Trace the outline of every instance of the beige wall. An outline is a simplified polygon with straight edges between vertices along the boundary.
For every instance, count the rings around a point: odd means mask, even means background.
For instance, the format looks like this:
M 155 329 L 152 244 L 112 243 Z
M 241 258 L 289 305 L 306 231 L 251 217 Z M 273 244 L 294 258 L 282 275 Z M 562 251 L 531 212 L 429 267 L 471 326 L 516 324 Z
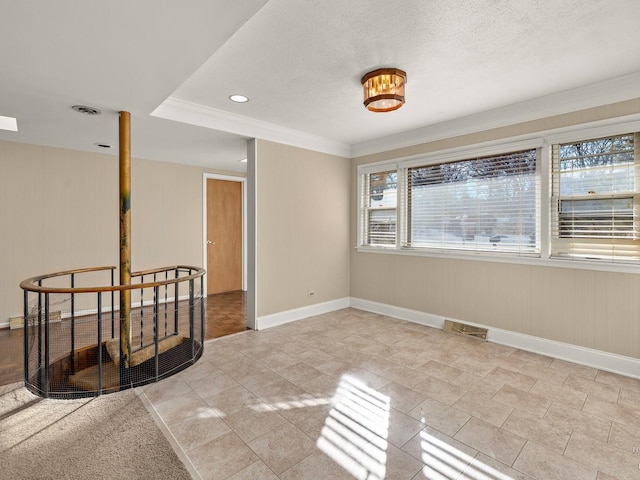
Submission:
M 257 316 L 262 316 L 350 296 L 478 323 L 629 356 L 640 359 L 640 275 L 439 258 L 357 253 L 352 247 L 356 244 L 357 194 L 357 165 L 487 141 L 640 112 L 640 100 L 636 100 L 397 150 L 352 160 L 259 140 L 257 144 Z M 0 141 L 0 323 L 22 313 L 20 281 L 29 276 L 71 268 L 118 263 L 117 160 L 115 156 Z M 202 168 L 136 159 L 132 160 L 132 266 L 135 270 L 181 263 L 202 264 Z M 307 295 L 310 290 L 317 292 L 313 298 Z
M 18 286 L 21 281 L 31 276 L 68 269 L 119 264 L 118 156 L 0 141 L 0 303 L 0 323 L 7 322 L 9 317 L 22 315 L 22 293 Z M 202 266 L 202 177 L 204 171 L 215 172 L 197 167 L 132 158 L 132 270 L 138 270 L 180 264 Z
M 260 140 L 257 144 L 257 317 L 263 316 L 349 296 L 349 195 L 350 161 L 344 158 Z M 314 297 L 307 296 L 310 290 L 317 292 Z
M 640 357 L 640 275 L 608 272 L 442 258 L 363 253 L 352 251 L 350 296 L 465 321 L 477 323 L 636 358 Z M 567 114 L 359 158 L 352 160 L 351 183 L 351 244 L 356 245 L 357 201 L 357 165 L 452 148 L 627 115 L 640 113 L 640 98 L 632 101 Z

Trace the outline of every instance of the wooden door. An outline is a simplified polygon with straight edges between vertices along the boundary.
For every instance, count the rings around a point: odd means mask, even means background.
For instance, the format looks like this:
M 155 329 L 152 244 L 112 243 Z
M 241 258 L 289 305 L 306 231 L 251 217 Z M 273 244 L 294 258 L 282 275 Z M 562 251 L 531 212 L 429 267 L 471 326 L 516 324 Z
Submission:
M 242 289 L 242 182 L 213 179 L 207 179 L 207 294 L 212 294 Z

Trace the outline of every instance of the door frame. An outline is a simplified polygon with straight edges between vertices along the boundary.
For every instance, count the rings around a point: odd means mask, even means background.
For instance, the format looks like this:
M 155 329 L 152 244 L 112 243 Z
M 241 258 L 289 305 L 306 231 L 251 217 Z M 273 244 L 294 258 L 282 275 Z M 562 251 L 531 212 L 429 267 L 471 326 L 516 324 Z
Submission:
M 203 201 L 202 238 L 202 243 L 203 267 L 206 271 L 208 265 L 207 258 L 207 226 L 208 222 L 207 201 L 207 180 L 212 179 L 236 182 L 241 183 L 242 211 L 242 290 L 247 292 L 247 200 L 246 177 L 219 174 L 203 173 L 203 190 L 202 197 Z M 208 275 L 204 275 L 204 292 L 207 292 Z

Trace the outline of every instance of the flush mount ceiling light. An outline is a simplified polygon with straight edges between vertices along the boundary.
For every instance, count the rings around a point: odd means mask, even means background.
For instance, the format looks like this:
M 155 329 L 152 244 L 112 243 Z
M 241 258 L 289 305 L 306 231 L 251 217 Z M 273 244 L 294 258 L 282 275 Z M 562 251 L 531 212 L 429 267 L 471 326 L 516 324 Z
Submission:
M 230 95 L 229 98 L 232 101 L 238 103 L 245 103 L 249 101 L 249 98 L 243 95 L 237 94 L 233 94 L 235 95 Z
M 17 122 L 16 118 L 12 117 L 4 116 L 0 116 L 0 129 L 3 130 L 18 132 Z
M 383 68 L 368 73 L 362 77 L 361 82 L 363 87 L 364 99 L 364 104 L 367 109 L 374 112 L 387 112 L 399 109 L 405 102 L 405 96 L 406 73 L 401 70 L 393 68 Z

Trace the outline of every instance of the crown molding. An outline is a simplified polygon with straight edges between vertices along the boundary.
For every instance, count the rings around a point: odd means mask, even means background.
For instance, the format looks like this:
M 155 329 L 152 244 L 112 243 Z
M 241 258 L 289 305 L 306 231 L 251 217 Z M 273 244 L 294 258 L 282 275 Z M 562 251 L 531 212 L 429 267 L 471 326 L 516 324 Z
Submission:
M 334 155 L 351 158 L 351 146 L 347 144 L 297 130 L 216 109 L 173 97 L 169 97 L 151 113 L 152 116 L 213 129 L 243 136 L 249 138 L 257 138 Z
M 553 94 L 479 113 L 351 145 L 304 132 L 198 104 L 173 97 L 168 98 L 150 114 L 157 117 L 231 133 L 250 138 L 257 138 L 348 158 L 355 158 L 454 137 L 507 126 L 629 100 L 640 97 L 640 71 L 621 77 Z
M 491 110 L 403 132 L 352 145 L 351 153 L 354 158 L 464 135 L 539 119 L 619 102 L 640 97 L 640 71 L 621 77 L 549 95 Z

